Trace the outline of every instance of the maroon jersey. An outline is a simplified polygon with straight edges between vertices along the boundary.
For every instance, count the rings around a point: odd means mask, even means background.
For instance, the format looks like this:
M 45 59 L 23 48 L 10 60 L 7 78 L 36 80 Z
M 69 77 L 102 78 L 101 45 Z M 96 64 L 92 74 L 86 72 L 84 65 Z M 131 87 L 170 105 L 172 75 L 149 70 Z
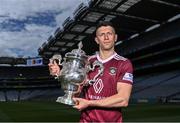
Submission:
M 121 82 L 131 84 L 133 83 L 133 73 L 132 75 L 133 70 L 131 62 L 127 59 L 115 53 L 112 56 L 105 60 L 101 60 L 98 54 L 95 55 L 90 57 L 89 60 L 89 61 L 93 63 L 96 60 L 101 61 L 99 62 L 103 63 L 104 69 L 103 75 L 99 77 L 98 78 L 93 85 L 87 86 L 89 87 L 84 88 L 85 92 L 85 98 L 89 100 L 97 100 L 112 96 L 112 95 L 117 94 L 117 82 Z M 119 108 L 103 108 L 93 107 L 89 107 L 83 111 L 82 112 L 80 120 L 80 122 L 122 122 L 122 116 L 121 109 Z M 93 71 L 89 72 L 88 76 L 90 80 L 91 79 L 96 75 L 98 71 L 98 67 Z

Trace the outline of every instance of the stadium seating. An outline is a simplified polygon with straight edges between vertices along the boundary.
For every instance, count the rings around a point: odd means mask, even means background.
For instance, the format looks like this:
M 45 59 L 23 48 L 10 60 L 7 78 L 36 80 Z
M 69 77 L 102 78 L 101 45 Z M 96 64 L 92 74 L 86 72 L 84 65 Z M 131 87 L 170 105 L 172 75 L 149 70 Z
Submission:
M 137 81 L 137 83 L 135 78 L 135 81 L 134 88 L 132 96 L 132 98 L 141 99 L 157 99 L 163 97 L 167 97 L 171 95 L 176 94 L 180 89 L 180 71 L 176 70 L 178 71 L 172 71 L 164 73 L 155 73 L 150 75 L 152 76 L 147 76 L 147 79 L 142 79 L 141 81 Z M 138 80 L 142 77 L 138 78 L 136 79 Z
M 31 67 L 19 66 L 1 66 L 0 69 L 0 89 L 1 87 L 0 96 L 0 101 L 21 101 L 37 99 L 40 100 L 53 100 L 55 101 L 57 97 L 63 94 L 63 91 L 61 90 L 59 82 L 49 75 L 49 71 L 47 66 L 35 66 Z

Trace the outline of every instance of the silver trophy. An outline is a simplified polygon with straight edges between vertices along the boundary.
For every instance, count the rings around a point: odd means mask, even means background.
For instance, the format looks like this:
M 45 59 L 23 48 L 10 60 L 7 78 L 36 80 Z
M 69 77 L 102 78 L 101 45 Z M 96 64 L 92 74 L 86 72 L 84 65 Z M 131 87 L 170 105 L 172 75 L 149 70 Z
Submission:
M 62 65 L 62 69 L 59 75 L 56 76 L 56 78 L 58 78 L 61 84 L 61 88 L 64 90 L 65 94 L 64 96 L 60 97 L 57 98 L 56 102 L 59 102 L 65 104 L 71 105 L 75 105 L 75 103 L 72 98 L 76 95 L 77 95 L 81 92 L 82 86 L 88 85 L 92 85 L 100 75 L 102 75 L 104 69 L 103 64 L 98 61 L 91 63 L 88 61 L 88 57 L 82 49 L 81 51 L 82 46 L 82 42 L 81 41 L 78 45 L 78 49 L 75 49 L 70 52 L 66 53 L 65 56 L 64 61 L 61 63 L 62 58 L 61 55 L 55 55 L 49 60 L 53 63 L 54 60 L 58 61 L 58 65 Z M 89 80 L 85 78 L 87 78 L 87 74 L 90 70 L 91 71 L 95 70 L 96 67 L 98 67 L 98 71 L 97 75 L 94 76 L 93 79 Z

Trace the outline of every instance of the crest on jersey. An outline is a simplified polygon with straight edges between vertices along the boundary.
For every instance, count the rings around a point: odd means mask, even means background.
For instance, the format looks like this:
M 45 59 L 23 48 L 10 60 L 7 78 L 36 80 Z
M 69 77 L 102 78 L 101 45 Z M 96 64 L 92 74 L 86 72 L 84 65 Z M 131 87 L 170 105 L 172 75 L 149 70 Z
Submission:
M 116 74 L 117 68 L 113 67 L 111 67 L 109 68 L 109 72 L 111 75 L 115 75 Z

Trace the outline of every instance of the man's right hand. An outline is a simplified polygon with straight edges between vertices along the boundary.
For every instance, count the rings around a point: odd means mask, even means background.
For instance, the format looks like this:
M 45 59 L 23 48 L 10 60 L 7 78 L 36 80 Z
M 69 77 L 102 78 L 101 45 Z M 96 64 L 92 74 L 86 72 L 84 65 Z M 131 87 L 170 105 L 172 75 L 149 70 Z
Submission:
M 51 61 L 50 61 L 48 65 L 49 67 L 50 75 L 55 76 L 61 75 L 60 74 L 60 68 L 56 62 L 57 61 L 53 60 Z

